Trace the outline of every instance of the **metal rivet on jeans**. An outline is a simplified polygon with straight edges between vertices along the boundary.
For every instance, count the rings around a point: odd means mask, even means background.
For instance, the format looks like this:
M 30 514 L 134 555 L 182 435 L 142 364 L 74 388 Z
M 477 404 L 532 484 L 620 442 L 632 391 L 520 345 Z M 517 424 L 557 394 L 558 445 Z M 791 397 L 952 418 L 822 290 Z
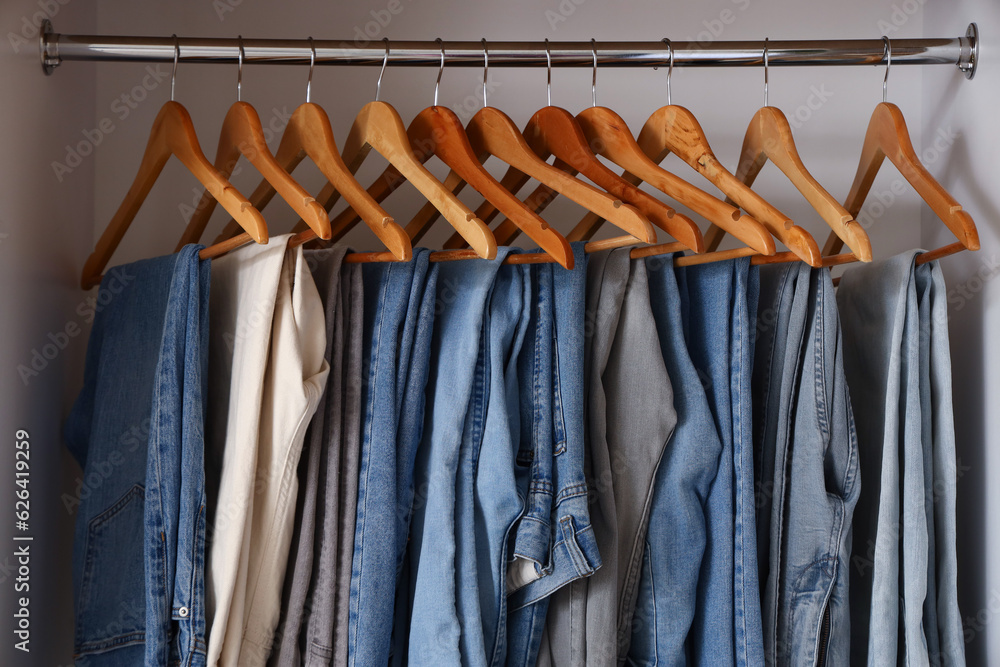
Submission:
M 189 613 L 189 609 L 186 607 L 180 607 L 177 612 L 179 617 L 184 618 L 188 617 Z

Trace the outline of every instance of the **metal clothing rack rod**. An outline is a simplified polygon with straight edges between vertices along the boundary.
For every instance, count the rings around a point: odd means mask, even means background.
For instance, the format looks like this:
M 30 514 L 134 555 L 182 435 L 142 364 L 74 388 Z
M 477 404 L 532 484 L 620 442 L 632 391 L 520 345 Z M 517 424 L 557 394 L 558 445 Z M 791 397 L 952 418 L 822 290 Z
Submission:
M 182 63 L 237 63 L 242 42 L 245 63 L 266 64 L 309 65 L 312 49 L 309 39 L 206 38 L 85 35 L 55 34 L 47 20 L 40 31 L 40 55 L 46 74 L 65 61 L 173 62 L 177 43 Z M 767 40 L 768 66 L 845 66 L 874 65 L 884 62 L 885 48 L 883 38 L 856 40 Z M 979 38 L 976 23 L 972 23 L 962 38 L 891 39 L 892 65 L 955 65 L 971 79 L 978 63 Z M 520 42 L 498 41 L 488 43 L 490 67 L 545 67 L 549 56 L 553 67 L 591 67 L 595 62 L 591 42 Z M 483 67 L 483 47 L 481 41 L 389 41 L 388 63 L 392 66 L 439 66 L 443 44 L 447 66 Z M 761 66 L 765 41 L 716 41 L 708 43 L 672 41 L 673 63 L 675 67 Z M 665 41 L 645 42 L 596 42 L 596 60 L 601 67 L 657 67 L 669 65 L 671 50 Z M 315 39 L 315 65 L 382 65 L 387 48 L 382 40 L 363 41 Z

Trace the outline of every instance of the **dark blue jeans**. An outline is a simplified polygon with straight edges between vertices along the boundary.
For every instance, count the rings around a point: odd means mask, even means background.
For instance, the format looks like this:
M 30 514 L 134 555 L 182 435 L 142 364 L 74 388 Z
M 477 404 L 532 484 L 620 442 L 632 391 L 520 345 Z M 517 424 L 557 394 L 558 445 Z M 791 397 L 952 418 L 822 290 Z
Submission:
M 75 656 L 78 665 L 205 665 L 204 549 L 205 541 L 204 434 L 210 263 L 198 261 L 199 246 L 188 245 L 175 255 L 141 261 L 110 270 L 102 282 L 97 303 L 106 303 L 96 316 L 87 351 L 84 387 L 69 416 L 65 432 L 68 447 L 83 468 L 85 488 L 78 509 L 73 562 L 76 619 Z

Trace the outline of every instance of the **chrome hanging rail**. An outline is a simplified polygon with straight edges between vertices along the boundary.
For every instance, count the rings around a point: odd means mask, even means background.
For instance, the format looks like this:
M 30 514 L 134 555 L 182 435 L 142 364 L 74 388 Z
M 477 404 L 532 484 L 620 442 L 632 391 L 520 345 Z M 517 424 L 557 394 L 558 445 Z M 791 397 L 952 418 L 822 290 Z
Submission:
M 42 64 L 47 74 L 64 61 L 174 62 L 175 38 L 171 37 L 64 35 L 53 32 L 47 20 L 41 28 L 40 49 Z M 315 65 L 382 65 L 385 54 L 384 42 L 377 40 L 365 43 L 347 40 L 269 39 L 242 39 L 245 63 L 308 65 L 315 52 Z M 768 41 L 768 65 L 772 67 L 789 66 L 846 66 L 881 64 L 885 50 L 882 38 L 857 40 Z M 961 38 L 892 39 L 892 65 L 955 65 L 972 79 L 978 62 L 979 37 L 975 22 Z M 760 66 L 764 43 L 760 41 L 716 41 L 706 45 L 696 42 L 672 42 L 674 67 Z M 662 42 L 597 42 L 596 59 L 600 67 L 657 67 L 669 64 L 671 50 Z M 183 38 L 179 38 L 180 60 L 186 63 L 238 63 L 240 42 L 235 38 Z M 546 51 L 544 42 L 490 42 L 489 65 L 497 67 L 546 67 Z M 392 41 L 389 62 L 392 66 L 440 66 L 441 44 L 434 41 Z M 552 66 L 593 67 L 595 55 L 590 42 L 554 42 L 549 42 Z M 483 67 L 483 53 L 481 41 L 444 42 L 447 66 Z

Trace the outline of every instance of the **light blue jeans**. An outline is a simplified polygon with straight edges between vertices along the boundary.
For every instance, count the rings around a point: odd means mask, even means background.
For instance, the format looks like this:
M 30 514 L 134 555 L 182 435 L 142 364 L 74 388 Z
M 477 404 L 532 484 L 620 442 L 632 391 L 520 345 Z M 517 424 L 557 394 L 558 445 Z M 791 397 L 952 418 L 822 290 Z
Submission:
M 862 487 L 855 517 L 851 577 L 851 664 L 887 665 L 903 659 L 909 664 L 965 664 L 955 581 L 955 496 L 956 474 L 947 333 L 946 295 L 939 268 L 914 267 L 915 250 L 884 261 L 845 271 L 837 296 L 845 339 L 845 370 L 857 421 Z M 928 578 L 932 548 L 936 576 Z M 929 586 L 934 588 L 932 610 L 927 608 Z M 921 304 L 931 307 L 930 318 L 920 312 Z
M 850 621 L 848 590 L 852 516 L 860 489 L 857 440 L 843 366 L 843 346 L 833 285 L 829 272 L 797 263 L 766 266 L 760 270 L 761 296 L 758 313 L 753 385 L 756 421 L 754 425 L 758 472 L 758 545 L 763 596 L 764 647 L 767 664 L 795 666 L 806 664 L 847 665 L 850 660 Z
M 363 269 L 364 293 L 371 297 L 364 314 L 363 347 L 364 351 L 362 439 L 350 596 L 348 647 L 348 664 L 360 666 L 388 663 L 390 654 L 399 554 L 406 546 L 406 532 L 401 523 L 408 513 L 401 509 L 410 507 L 406 495 L 412 484 L 412 459 L 419 433 L 414 438 L 412 421 L 422 421 L 422 403 L 403 409 L 403 403 L 409 379 L 421 384 L 421 375 L 426 373 L 427 354 L 411 356 L 417 331 L 432 326 L 434 311 L 420 308 L 429 274 L 428 250 L 416 249 L 410 263 L 366 264 Z
M 702 380 L 722 445 L 722 454 L 706 507 L 706 544 L 698 586 L 695 616 L 688 645 L 691 662 L 702 665 L 760 665 L 764 661 L 757 567 L 756 526 L 753 474 L 751 379 L 753 360 L 753 338 L 759 289 L 759 274 L 746 257 L 739 259 L 676 269 L 688 352 Z
M 460 453 L 473 389 L 485 313 L 500 265 L 510 249 L 500 248 L 496 259 L 446 263 L 440 266 L 437 285 L 438 309 L 432 342 L 427 390 L 428 402 L 424 432 L 417 454 L 415 469 L 415 499 L 409 549 L 412 602 L 410 610 L 408 653 L 410 665 L 458 665 L 462 663 L 461 644 L 463 631 L 458 614 L 458 550 L 455 531 L 459 512 L 457 490 Z
M 708 495 L 719 467 L 722 446 L 701 378 L 688 353 L 681 315 L 681 302 L 671 254 L 647 259 L 650 299 L 662 355 L 674 393 L 673 405 L 677 413 L 677 426 L 664 454 L 656 477 L 649 523 L 644 549 L 642 571 L 632 627 L 628 664 L 637 667 L 652 665 L 684 667 L 687 663 L 687 642 L 694 618 L 699 576 L 706 544 Z
M 80 495 L 73 558 L 76 626 L 75 663 L 89 666 L 205 664 L 204 552 L 205 548 L 204 406 L 207 372 L 210 263 L 198 261 L 200 246 L 188 245 L 176 254 L 117 267 L 106 274 L 98 294 L 99 309 L 89 340 L 83 389 L 64 428 L 68 447 L 82 467 L 86 492 Z
M 528 329 L 531 300 L 531 267 L 524 265 L 512 265 L 499 268 L 484 320 L 479 356 L 460 455 L 456 507 L 456 542 L 458 554 L 458 614 L 462 629 L 462 658 L 465 665 L 504 665 L 506 657 L 506 553 L 508 536 L 522 510 L 514 470 L 519 424 L 517 360 Z

